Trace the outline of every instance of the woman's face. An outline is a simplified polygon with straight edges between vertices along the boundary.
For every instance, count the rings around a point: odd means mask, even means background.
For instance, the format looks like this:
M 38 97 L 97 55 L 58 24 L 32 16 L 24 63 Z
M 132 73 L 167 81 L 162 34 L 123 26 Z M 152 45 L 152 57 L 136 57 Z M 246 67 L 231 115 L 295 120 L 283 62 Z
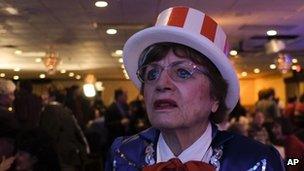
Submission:
M 182 82 L 177 82 L 171 79 L 166 69 L 161 72 L 159 79 L 151 84 L 148 83 L 144 84 L 144 97 L 146 104 L 148 116 L 151 123 L 154 127 L 161 129 L 174 129 L 194 127 L 206 123 L 211 112 L 216 112 L 219 103 L 210 96 L 210 82 L 207 76 L 197 72 L 190 78 Z M 155 63 L 164 67 L 168 66 L 168 65 L 178 61 L 186 61 L 190 62 L 192 60 L 178 57 L 170 50 L 169 53 L 161 60 Z

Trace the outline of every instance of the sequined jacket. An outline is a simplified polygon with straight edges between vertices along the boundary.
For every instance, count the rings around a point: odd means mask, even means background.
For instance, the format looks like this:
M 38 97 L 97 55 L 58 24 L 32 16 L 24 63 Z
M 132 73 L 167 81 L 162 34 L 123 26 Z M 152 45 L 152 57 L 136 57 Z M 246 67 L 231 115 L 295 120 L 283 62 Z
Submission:
M 219 131 L 215 125 L 212 125 L 212 142 L 213 154 L 210 160 L 210 164 L 214 165 L 218 170 L 223 171 L 280 171 L 285 170 L 279 154 L 274 148 L 260 143 L 243 136 L 224 131 Z M 154 128 L 150 128 L 131 137 L 120 137 L 115 140 L 108 155 L 107 161 L 105 167 L 105 171 L 139 171 L 146 165 L 155 163 L 156 159 L 156 147 L 160 131 Z

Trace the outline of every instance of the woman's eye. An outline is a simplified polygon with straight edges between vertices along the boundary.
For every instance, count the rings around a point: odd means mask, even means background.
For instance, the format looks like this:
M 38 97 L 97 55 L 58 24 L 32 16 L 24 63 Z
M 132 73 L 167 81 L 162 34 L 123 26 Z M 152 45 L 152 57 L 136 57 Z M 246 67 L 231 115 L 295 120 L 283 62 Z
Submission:
M 191 74 L 188 70 L 181 68 L 179 68 L 179 70 L 178 68 L 176 72 L 178 77 L 185 79 L 190 77 L 191 75 Z
M 155 68 L 153 69 L 152 69 L 148 71 L 146 76 L 147 80 L 151 80 L 149 81 L 154 80 L 157 78 L 157 77 L 159 73 L 159 71 Z

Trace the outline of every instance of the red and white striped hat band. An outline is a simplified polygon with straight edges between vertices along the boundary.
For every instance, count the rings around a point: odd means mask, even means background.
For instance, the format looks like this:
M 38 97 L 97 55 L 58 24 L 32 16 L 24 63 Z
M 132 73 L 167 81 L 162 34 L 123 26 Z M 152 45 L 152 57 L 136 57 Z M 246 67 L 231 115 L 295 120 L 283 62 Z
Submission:
M 221 50 L 222 50 L 227 57 L 228 51 L 228 46 L 227 39 L 226 35 L 223 30 L 212 18 L 200 11 L 191 8 L 185 7 L 174 7 L 163 11 L 159 15 L 156 22 L 155 26 L 173 26 L 182 28 L 187 30 L 188 31 L 198 34 L 207 38 L 212 42 Z

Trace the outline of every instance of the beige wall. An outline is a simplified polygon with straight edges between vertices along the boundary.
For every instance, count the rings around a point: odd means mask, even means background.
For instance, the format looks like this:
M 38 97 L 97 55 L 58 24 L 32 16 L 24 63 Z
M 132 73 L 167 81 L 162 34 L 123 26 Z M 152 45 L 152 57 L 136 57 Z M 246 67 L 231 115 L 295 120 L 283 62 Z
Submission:
M 139 94 L 139 92 L 135 86 L 131 81 L 127 80 L 123 80 L 119 81 L 118 80 L 116 81 L 102 81 L 105 88 L 105 89 L 102 96 L 104 101 L 106 105 L 110 105 L 113 102 L 114 98 L 114 93 L 115 89 L 121 88 L 122 89 L 126 91 L 127 91 L 128 95 L 128 100 L 129 102 L 137 98 Z
M 252 79 L 244 79 L 240 80 L 240 94 L 241 104 L 245 105 L 246 106 L 252 106 L 258 99 L 258 93 L 261 89 L 268 88 L 274 88 L 276 93 L 276 97 L 279 97 L 281 103 L 285 104 L 286 100 L 285 84 L 283 79 L 285 79 L 282 77 L 264 77 L 266 78 Z

